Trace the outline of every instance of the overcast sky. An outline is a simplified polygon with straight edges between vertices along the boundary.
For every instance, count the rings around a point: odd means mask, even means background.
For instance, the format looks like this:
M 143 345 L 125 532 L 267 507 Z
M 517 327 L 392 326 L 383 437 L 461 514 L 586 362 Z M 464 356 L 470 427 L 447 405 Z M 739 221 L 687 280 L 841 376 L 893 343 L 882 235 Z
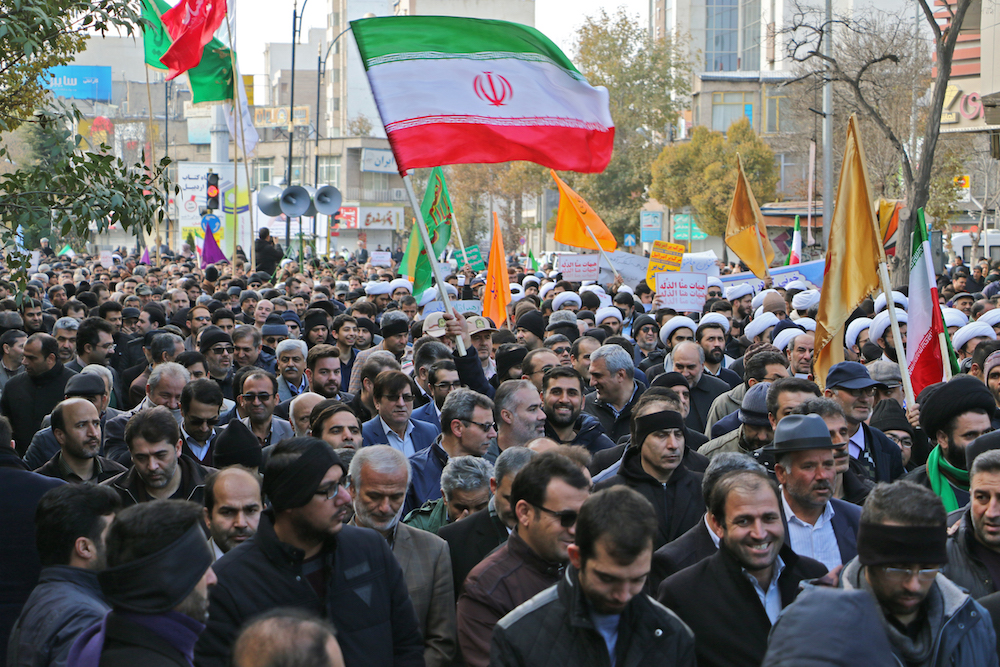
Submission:
M 268 42 L 289 42 L 291 38 L 292 0 L 237 0 L 237 48 L 242 74 L 263 74 L 264 57 L 264 44 Z M 586 16 L 595 14 L 602 6 L 611 14 L 622 5 L 631 13 L 646 22 L 648 14 L 648 0 L 535 0 L 536 15 L 535 26 L 568 54 L 572 51 L 573 35 Z M 303 25 L 303 35 L 310 27 L 326 27 L 327 0 L 308 0 Z

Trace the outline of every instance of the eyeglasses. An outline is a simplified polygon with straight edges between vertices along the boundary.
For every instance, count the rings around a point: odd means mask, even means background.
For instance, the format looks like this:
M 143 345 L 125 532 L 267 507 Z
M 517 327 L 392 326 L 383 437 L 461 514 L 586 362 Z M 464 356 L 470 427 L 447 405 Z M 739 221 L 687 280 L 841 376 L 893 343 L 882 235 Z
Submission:
M 927 569 L 911 568 L 880 567 L 886 578 L 896 583 L 903 583 L 910 580 L 913 576 L 917 576 L 922 583 L 927 583 L 932 582 L 940 571 L 940 567 L 926 568 Z
M 384 395 L 383 397 L 391 403 L 396 403 L 401 398 L 407 403 L 411 403 L 415 400 L 412 394 L 402 394 L 400 395 Z
M 211 320 L 210 316 L 197 316 L 191 319 L 195 320 L 193 321 L 202 322 L 207 322 Z
M 842 387 L 839 388 L 840 390 L 848 393 L 856 398 L 869 397 L 873 397 L 876 392 L 875 386 L 868 387 L 857 389 L 850 389 Z
M 489 432 L 497 429 L 497 424 L 494 422 L 481 423 L 470 420 L 463 419 L 462 421 L 466 423 L 475 425 L 485 432 Z
M 255 394 L 247 393 L 241 395 L 244 400 L 249 403 L 253 403 L 258 400 L 262 403 L 266 402 L 271 399 L 275 395 L 272 393 L 263 392 Z
M 887 436 L 898 445 L 903 448 L 907 449 L 912 448 L 913 443 L 911 438 L 902 438 L 895 435 L 891 433 L 886 433 Z
M 350 476 L 345 475 L 338 481 L 334 482 L 325 489 L 318 489 L 314 495 L 324 496 L 326 500 L 330 500 L 334 499 L 342 488 L 346 490 L 350 484 Z
M 219 422 L 219 417 L 206 418 L 202 418 L 194 416 L 189 416 L 185 419 L 193 426 L 204 426 L 202 425 L 216 426 Z
M 219 346 L 217 347 L 213 347 L 209 349 L 211 353 L 220 355 L 225 354 L 231 354 L 235 351 L 233 346 Z
M 462 383 L 459 381 L 454 382 L 443 382 L 435 383 L 434 386 L 439 389 L 443 390 L 447 389 L 450 390 L 460 388 L 462 387 Z
M 569 510 L 559 511 L 559 512 L 548 509 L 541 505 L 537 505 L 529 502 L 532 506 L 556 518 L 563 528 L 570 528 L 574 526 L 577 521 L 578 515 L 578 511 Z

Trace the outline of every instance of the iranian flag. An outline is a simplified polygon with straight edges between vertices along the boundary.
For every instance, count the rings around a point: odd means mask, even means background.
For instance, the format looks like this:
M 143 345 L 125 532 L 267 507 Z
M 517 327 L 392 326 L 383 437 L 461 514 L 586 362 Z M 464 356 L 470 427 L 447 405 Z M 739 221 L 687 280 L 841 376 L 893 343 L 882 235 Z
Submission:
M 802 238 L 800 224 L 800 218 L 797 214 L 795 218 L 793 237 L 790 251 L 786 265 L 792 265 L 801 263 L 802 251 Z
M 909 282 L 909 300 L 907 334 L 907 364 L 915 396 L 928 386 L 950 378 L 952 365 L 949 358 L 947 371 L 944 359 L 953 355 L 941 311 L 924 216 L 922 208 L 918 213 L 918 220 L 913 235 Z
M 533 28 L 504 21 L 435 16 L 397 16 L 363 19 L 351 23 L 378 109 L 402 174 L 411 169 L 461 163 L 495 163 L 519 160 L 531 161 L 554 169 L 582 172 L 601 172 L 611 159 L 614 134 L 607 89 L 591 86 L 563 53 L 549 39 Z

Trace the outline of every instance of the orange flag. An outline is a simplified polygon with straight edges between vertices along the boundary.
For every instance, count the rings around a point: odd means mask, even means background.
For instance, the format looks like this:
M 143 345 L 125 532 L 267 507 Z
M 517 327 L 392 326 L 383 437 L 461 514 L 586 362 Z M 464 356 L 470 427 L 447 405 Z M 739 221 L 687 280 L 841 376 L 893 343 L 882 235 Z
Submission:
M 594 237 L 605 252 L 614 252 L 617 247 L 617 242 L 612 233 L 590 205 L 555 174 L 554 170 L 549 171 L 559 187 L 560 199 L 554 236 L 555 241 L 570 246 L 595 250 L 599 249 Z M 593 237 L 588 233 L 588 229 L 593 233 Z
M 734 196 L 728 217 L 725 240 L 727 245 L 749 268 L 758 278 L 763 279 L 768 273 L 768 267 L 774 259 L 774 254 L 761 213 L 744 171 L 741 158 L 737 154 L 738 174 Z
M 487 271 L 486 288 L 483 298 L 483 315 L 492 319 L 497 327 L 501 326 L 507 318 L 507 307 L 511 299 L 508 273 L 503 243 L 497 215 L 494 211 L 494 219 L 493 234 L 489 254 L 489 263 Z
M 830 368 L 844 359 L 844 327 L 850 315 L 871 292 L 880 285 L 878 266 L 884 260 L 871 198 L 864 151 L 858 129 L 856 116 L 852 115 L 849 121 L 844 157 L 838 186 L 833 218 L 831 223 L 823 286 L 818 309 L 814 361 L 815 380 L 821 387 L 825 387 L 825 379 Z

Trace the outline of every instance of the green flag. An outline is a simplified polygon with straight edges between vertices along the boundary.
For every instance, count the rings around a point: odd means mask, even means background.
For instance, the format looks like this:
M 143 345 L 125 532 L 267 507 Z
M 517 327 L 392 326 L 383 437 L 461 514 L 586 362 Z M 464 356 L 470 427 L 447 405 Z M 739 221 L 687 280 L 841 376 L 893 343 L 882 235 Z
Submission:
M 452 223 L 452 207 L 442 169 L 436 166 L 431 172 L 421 206 L 421 211 L 431 242 L 434 261 L 441 256 L 451 239 Z M 432 271 L 428 254 L 425 250 L 422 235 L 415 228 L 411 233 L 400 267 L 400 274 L 408 277 L 413 283 L 413 294 L 418 295 L 432 286 Z
M 193 103 L 220 102 L 233 99 L 233 72 L 231 51 L 217 38 L 213 38 L 204 48 L 201 63 L 186 72 L 191 86 Z M 163 0 L 142 0 L 142 16 L 149 24 L 143 26 L 143 37 L 145 57 L 145 63 L 152 68 L 166 71 L 168 68 L 159 61 L 172 43 L 169 34 L 163 25 L 160 16 L 172 7 Z
M 539 271 L 539 266 L 537 261 L 533 254 L 532 250 L 529 248 L 528 257 L 533 271 Z

